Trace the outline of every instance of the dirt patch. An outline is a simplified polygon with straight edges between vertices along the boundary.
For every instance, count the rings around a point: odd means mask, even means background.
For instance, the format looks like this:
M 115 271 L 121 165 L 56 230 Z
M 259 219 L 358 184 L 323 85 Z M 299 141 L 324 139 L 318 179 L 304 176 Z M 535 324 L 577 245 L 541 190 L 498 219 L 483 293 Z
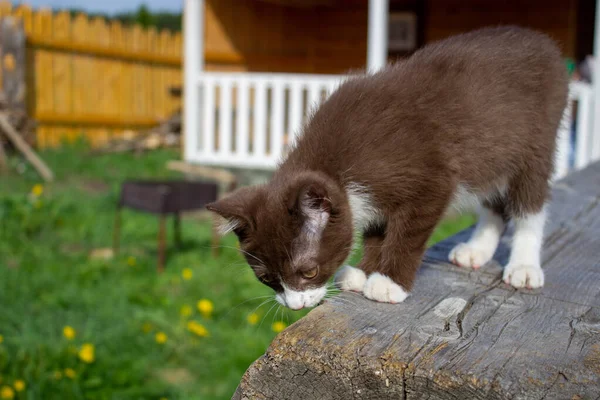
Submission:
M 98 180 L 89 180 L 81 182 L 79 186 L 86 192 L 88 193 L 95 194 L 105 193 L 105 192 L 109 191 L 110 187 L 108 184 L 102 181 Z
M 163 381 L 173 385 L 179 385 L 186 384 L 192 382 L 194 378 L 190 371 L 184 368 L 172 368 L 168 369 L 163 369 L 156 371 L 156 376 Z

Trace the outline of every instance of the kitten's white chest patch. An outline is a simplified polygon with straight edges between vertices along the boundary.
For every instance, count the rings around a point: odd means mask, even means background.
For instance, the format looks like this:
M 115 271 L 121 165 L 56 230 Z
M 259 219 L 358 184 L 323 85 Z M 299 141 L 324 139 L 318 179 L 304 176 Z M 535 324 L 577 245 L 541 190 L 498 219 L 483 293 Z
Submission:
M 354 228 L 357 232 L 361 232 L 370 225 L 375 225 L 383 222 L 383 217 L 381 213 L 374 204 L 371 195 L 365 186 L 354 183 L 350 183 L 346 188 L 346 190 L 350 206 Z
M 469 191 L 467 187 L 463 185 L 458 185 L 451 202 L 446 212 L 446 214 L 450 216 L 464 212 L 473 211 L 479 206 L 481 200 L 479 196 L 474 193 Z

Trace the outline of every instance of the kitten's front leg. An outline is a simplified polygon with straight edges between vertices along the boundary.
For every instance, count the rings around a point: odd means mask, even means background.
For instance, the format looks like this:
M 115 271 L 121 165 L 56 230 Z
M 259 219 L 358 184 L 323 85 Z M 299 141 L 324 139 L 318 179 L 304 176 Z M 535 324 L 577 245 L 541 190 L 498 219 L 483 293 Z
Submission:
M 380 256 L 383 239 L 383 229 L 371 229 L 363 233 L 363 256 L 357 267 L 347 266 L 342 267 L 336 274 L 334 279 L 335 283 L 341 290 L 362 293 L 367 279 L 367 274 L 376 270 L 380 260 Z
M 394 303 L 403 302 L 407 297 L 412 286 L 426 247 L 426 242 L 431 235 L 443 211 L 443 207 L 436 208 L 417 215 L 406 215 L 396 214 L 388 217 L 386 233 L 381 246 L 380 260 L 374 272 L 369 275 L 363 290 L 365 297 L 379 302 Z

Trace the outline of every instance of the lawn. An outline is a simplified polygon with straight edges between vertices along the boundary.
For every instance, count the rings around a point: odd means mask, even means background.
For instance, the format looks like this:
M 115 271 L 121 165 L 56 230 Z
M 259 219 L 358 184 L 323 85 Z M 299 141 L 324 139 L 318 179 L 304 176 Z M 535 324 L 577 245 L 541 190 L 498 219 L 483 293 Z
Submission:
M 18 159 L 11 159 L 12 168 L 20 173 L 0 177 L 0 399 L 229 399 L 247 366 L 263 353 L 277 332 L 306 313 L 286 310 L 275 305 L 269 289 L 258 283 L 237 252 L 235 237 L 225 237 L 218 260 L 211 257 L 210 224 L 195 214 L 182 219 L 184 243 L 180 251 L 170 251 L 165 274 L 159 275 L 155 271 L 157 217 L 126 210 L 123 215 L 121 253 L 111 260 L 90 258 L 92 250 L 111 247 L 115 206 L 120 182 L 127 178 L 179 177 L 165 169 L 166 161 L 180 157 L 176 151 L 158 151 L 138 156 L 128 154 L 120 155 L 89 156 L 82 145 L 42 153 L 57 175 L 55 183 L 42 185 L 33 171 Z M 432 240 L 438 240 L 470 224 L 472 218 L 444 222 Z

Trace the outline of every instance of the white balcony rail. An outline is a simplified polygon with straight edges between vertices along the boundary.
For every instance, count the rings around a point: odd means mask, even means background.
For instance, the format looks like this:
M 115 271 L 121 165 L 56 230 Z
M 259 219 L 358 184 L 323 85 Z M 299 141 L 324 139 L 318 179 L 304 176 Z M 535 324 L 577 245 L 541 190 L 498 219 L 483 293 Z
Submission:
M 337 86 L 343 80 L 342 76 L 326 75 L 274 74 L 242 73 L 222 73 L 206 72 L 200 74 L 197 85 L 199 105 L 190 104 L 198 121 L 192 125 L 199 127 L 199 133 L 186 129 L 186 160 L 203 164 L 239 168 L 274 169 L 294 140 L 312 109 L 323 101 Z
M 238 73 L 202 72 L 198 77 L 196 87 L 188 90 L 199 90 L 192 97 L 198 98 L 198 104 L 185 104 L 190 114 L 186 116 L 186 124 L 197 127 L 197 131 L 186 129 L 185 146 L 185 161 L 206 165 L 236 168 L 265 169 L 270 170 L 275 169 L 300 130 L 311 110 L 322 102 L 343 80 L 344 76 L 328 75 Z M 570 86 L 569 103 L 562 118 L 557 147 L 555 180 L 561 178 L 574 169 L 580 169 L 595 161 L 600 159 L 600 138 L 594 137 L 592 127 L 593 93 L 591 85 L 573 81 Z
M 572 82 L 570 86 L 568 107 L 565 109 L 559 130 L 558 136 L 555 173 L 555 179 L 559 179 L 567 175 L 570 171 L 580 169 L 585 167 L 591 163 L 600 159 L 600 137 L 595 137 L 593 130 L 593 90 L 591 85 L 580 82 Z

